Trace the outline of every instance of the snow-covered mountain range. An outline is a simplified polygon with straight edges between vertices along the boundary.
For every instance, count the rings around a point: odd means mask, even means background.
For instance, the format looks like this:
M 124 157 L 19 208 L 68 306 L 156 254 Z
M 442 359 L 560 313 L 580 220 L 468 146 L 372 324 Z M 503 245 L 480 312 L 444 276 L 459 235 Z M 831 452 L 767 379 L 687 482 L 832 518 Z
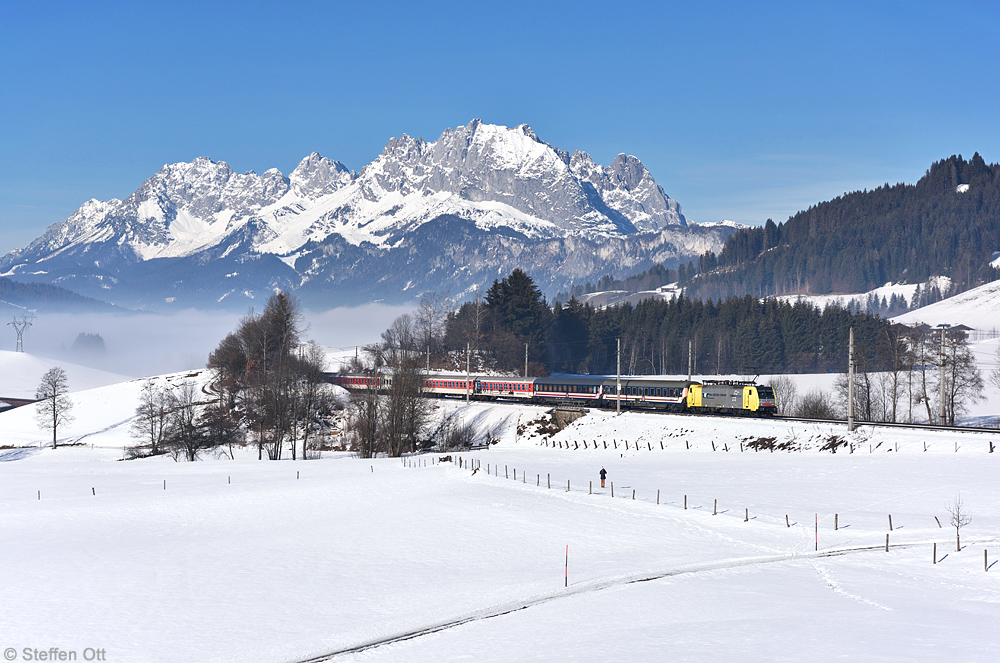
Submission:
M 331 305 L 373 301 L 403 302 L 429 290 L 467 291 L 519 267 L 526 269 L 547 293 L 598 274 L 624 275 L 659 262 L 673 264 L 719 248 L 734 228 L 726 225 L 701 226 L 687 223 L 679 208 L 637 158 L 621 154 L 608 166 L 599 166 L 584 152 L 567 153 L 541 141 L 527 125 L 510 128 L 474 121 L 466 126 L 446 130 L 434 143 L 404 135 L 390 140 L 380 155 L 358 173 L 313 152 L 286 177 L 274 168 L 262 174 L 234 172 L 227 164 L 200 157 L 191 162 L 166 165 L 125 200 L 89 201 L 64 222 L 54 225 L 30 245 L 0 258 L 0 273 L 17 280 L 54 283 L 81 293 L 125 305 L 158 309 L 191 306 L 246 307 L 278 288 L 295 289 L 308 304 Z

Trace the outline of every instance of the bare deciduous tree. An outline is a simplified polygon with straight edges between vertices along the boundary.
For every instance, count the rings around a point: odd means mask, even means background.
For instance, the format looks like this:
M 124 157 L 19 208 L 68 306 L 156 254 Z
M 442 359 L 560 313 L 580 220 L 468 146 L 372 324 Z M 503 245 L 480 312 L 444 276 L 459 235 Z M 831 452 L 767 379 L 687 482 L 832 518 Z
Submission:
M 834 419 L 837 415 L 836 409 L 833 405 L 828 395 L 824 391 L 817 390 L 806 394 L 799 399 L 796 414 L 798 417 L 817 419 Z
M 68 391 L 68 380 L 64 369 L 60 367 L 53 367 L 44 374 L 34 396 L 39 400 L 36 404 L 36 421 L 40 428 L 52 430 L 52 447 L 57 448 L 57 432 L 59 427 L 73 420 L 71 413 L 73 402 L 65 395 Z
M 140 444 L 149 444 L 151 456 L 160 454 L 168 422 L 171 405 L 170 396 L 167 390 L 157 386 L 154 380 L 150 379 L 145 381 L 139 396 L 139 404 L 136 410 L 136 417 L 131 426 L 131 434 Z
M 959 493 L 954 502 L 946 507 L 947 510 L 951 517 L 950 520 L 951 526 L 955 527 L 956 531 L 956 551 L 961 552 L 960 539 L 960 529 L 971 523 L 971 516 L 965 509 L 963 501 Z
M 945 367 L 945 381 L 944 396 L 946 425 L 954 425 L 958 416 L 967 411 L 969 406 L 984 399 L 984 383 L 975 358 L 967 342 L 967 335 L 963 332 L 946 333 L 946 344 L 944 357 Z
M 164 440 L 164 446 L 171 451 L 176 459 L 182 456 L 189 461 L 195 461 L 200 451 L 212 445 L 211 441 L 198 424 L 198 413 L 195 407 L 199 405 L 197 386 L 190 382 L 185 382 L 169 392 L 170 396 L 169 418 Z
M 788 415 L 795 411 L 797 398 L 797 390 L 795 382 L 790 377 L 783 375 L 773 377 L 768 384 L 774 392 L 779 415 Z

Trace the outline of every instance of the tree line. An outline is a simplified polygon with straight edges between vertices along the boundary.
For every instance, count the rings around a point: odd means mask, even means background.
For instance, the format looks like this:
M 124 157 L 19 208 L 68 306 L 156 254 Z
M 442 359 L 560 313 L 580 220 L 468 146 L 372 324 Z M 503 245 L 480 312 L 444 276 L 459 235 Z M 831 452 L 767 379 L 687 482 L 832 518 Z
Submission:
M 954 425 L 972 405 L 985 399 L 985 382 L 964 330 L 932 329 L 925 326 L 910 327 L 896 324 L 881 329 L 873 346 L 870 339 L 855 342 L 854 413 L 858 421 Z M 847 418 L 850 387 L 849 373 L 846 369 L 837 376 L 832 394 L 815 390 L 800 396 L 791 378 L 780 376 L 769 380 L 775 391 L 781 413 L 821 419 Z M 989 374 L 990 383 L 1000 388 L 1000 366 Z
M 282 291 L 272 296 L 260 314 L 252 310 L 240 320 L 236 330 L 228 334 L 210 355 L 207 364 L 212 379 L 203 388 L 188 379 L 174 385 L 150 379 L 143 386 L 131 433 L 138 443 L 133 452 L 137 455 L 171 453 L 176 457 L 194 461 L 201 453 L 226 452 L 232 457 L 234 445 L 254 444 L 259 458 L 280 459 L 287 453 L 294 459 L 307 459 L 311 439 L 327 428 L 336 404 L 324 380 L 325 354 L 316 344 L 303 342 L 304 319 L 298 301 Z
M 887 321 L 863 311 L 850 311 L 834 306 L 820 309 L 806 302 L 788 302 L 772 299 L 760 300 L 750 296 L 732 297 L 720 302 L 695 299 L 682 295 L 667 299 L 651 299 L 598 309 L 574 299 L 550 308 L 529 276 L 517 268 L 506 279 L 495 281 L 484 298 L 477 297 L 450 313 L 445 323 L 444 350 L 459 353 L 471 346 L 478 367 L 521 373 L 525 370 L 525 345 L 528 357 L 527 372 L 533 376 L 551 373 L 614 374 L 617 368 L 617 343 L 621 342 L 621 369 L 624 374 L 685 374 L 690 360 L 692 371 L 699 374 L 810 372 L 833 372 L 842 370 L 846 363 L 848 330 L 854 326 L 856 337 L 875 347 L 879 333 L 890 326 Z

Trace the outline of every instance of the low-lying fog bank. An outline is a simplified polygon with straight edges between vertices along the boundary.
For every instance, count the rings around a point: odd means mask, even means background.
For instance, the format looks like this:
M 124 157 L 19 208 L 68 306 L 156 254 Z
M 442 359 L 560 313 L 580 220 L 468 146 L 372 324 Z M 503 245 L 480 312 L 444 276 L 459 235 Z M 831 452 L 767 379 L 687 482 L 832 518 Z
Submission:
M 24 334 L 24 350 L 34 355 L 80 364 L 133 377 L 139 377 L 204 367 L 209 354 L 226 334 L 234 329 L 241 315 L 226 312 L 189 310 L 173 314 L 146 314 L 124 315 L 92 314 L 53 314 L 37 316 Z M 329 309 L 325 311 L 303 311 L 308 328 L 303 336 L 329 348 L 344 348 L 371 343 L 400 314 L 410 311 L 410 307 L 370 304 L 358 307 Z M 9 327 L 8 349 L 14 350 L 14 332 Z M 95 342 L 94 335 L 99 335 L 103 343 Z M 78 340 L 81 334 L 91 335 Z

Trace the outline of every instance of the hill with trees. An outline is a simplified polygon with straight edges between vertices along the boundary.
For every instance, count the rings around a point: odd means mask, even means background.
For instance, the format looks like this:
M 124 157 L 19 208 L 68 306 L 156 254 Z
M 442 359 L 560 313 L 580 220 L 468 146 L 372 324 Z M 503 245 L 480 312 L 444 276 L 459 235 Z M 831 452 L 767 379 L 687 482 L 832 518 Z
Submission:
M 968 162 L 958 155 L 935 163 L 916 184 L 883 185 L 874 190 L 854 192 L 814 206 L 789 218 L 785 223 L 775 224 L 770 218 L 763 227 L 743 229 L 728 239 L 720 253 L 707 252 L 680 274 L 691 297 L 717 299 L 737 295 L 827 294 L 865 292 L 889 282 L 922 283 L 932 276 L 949 276 L 955 293 L 997 279 L 998 271 L 990 265 L 994 250 L 1000 249 L 1000 165 L 988 165 L 977 152 Z
M 854 326 L 857 345 L 873 348 L 883 344 L 891 324 L 875 315 L 830 306 L 823 310 L 806 303 L 791 303 L 773 299 L 761 301 L 749 295 L 713 302 L 681 296 L 669 300 L 655 299 L 598 309 L 573 299 L 550 308 L 530 277 L 517 269 L 509 277 L 494 282 L 485 298 L 466 303 L 447 317 L 444 349 L 464 353 L 467 343 L 487 368 L 520 372 L 525 369 L 525 345 L 528 353 L 528 374 L 567 373 L 615 374 L 618 338 L 622 344 L 622 372 L 629 374 L 686 374 L 690 350 L 692 369 L 702 374 L 842 371 L 846 365 L 848 332 Z

